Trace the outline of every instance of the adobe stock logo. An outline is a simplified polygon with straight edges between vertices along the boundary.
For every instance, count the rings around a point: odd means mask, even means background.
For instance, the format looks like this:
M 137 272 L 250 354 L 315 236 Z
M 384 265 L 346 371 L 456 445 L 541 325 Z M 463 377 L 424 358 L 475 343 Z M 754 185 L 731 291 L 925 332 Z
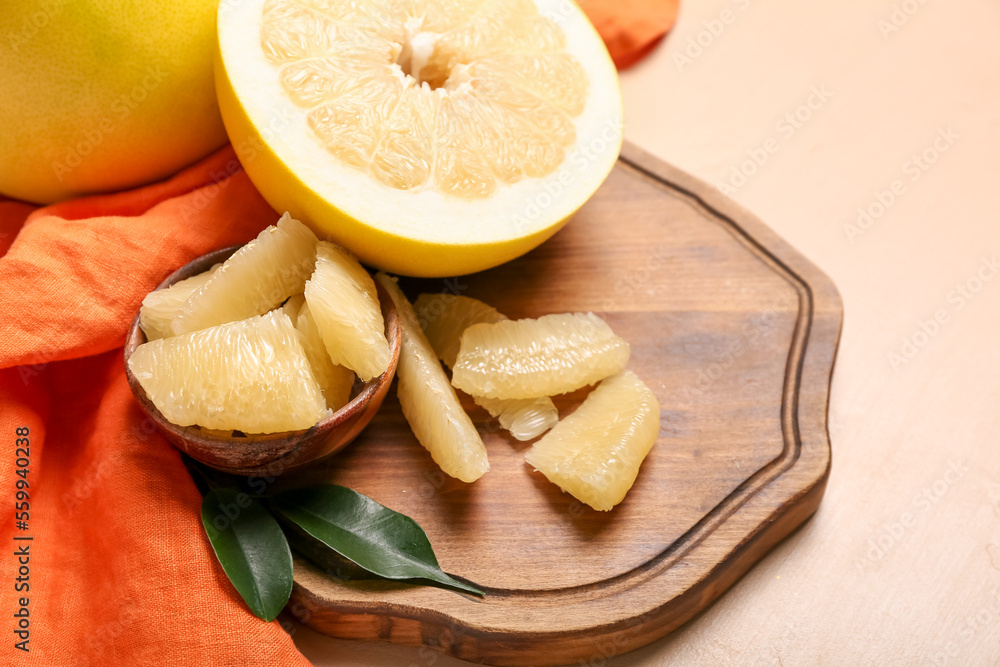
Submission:
M 848 241 L 853 245 L 883 217 L 908 191 L 907 182 L 914 183 L 920 180 L 956 142 L 961 137 L 949 126 L 939 128 L 935 137 L 924 149 L 910 156 L 901 166 L 902 175 L 908 179 L 898 178 L 894 179 L 883 189 L 876 189 L 869 203 L 857 209 L 856 220 L 852 223 L 845 223 L 843 228 Z
M 736 22 L 739 14 L 731 8 L 723 8 L 717 17 L 702 21 L 702 29 L 688 39 L 681 49 L 674 51 L 673 59 L 678 70 L 683 72 L 685 68 L 691 65 L 715 44 L 716 40 L 722 36 L 729 26 Z M 740 12 L 747 10 L 751 5 L 751 0 L 731 0 Z
M 995 253 L 990 257 L 983 257 L 977 269 L 964 280 L 957 283 L 946 295 L 946 306 L 936 309 L 931 317 L 920 321 L 918 329 L 903 338 L 899 347 L 887 353 L 887 359 L 890 366 L 894 371 L 908 364 L 939 334 L 943 327 L 951 321 L 953 314 L 962 310 L 978 296 L 984 288 L 1000 271 L 1000 264 Z
M 781 150 L 782 146 L 791 140 L 828 102 L 834 95 L 834 91 L 830 90 L 826 84 L 812 86 L 807 96 L 794 108 L 785 113 L 775 124 L 773 134 L 757 146 L 746 151 L 747 158 L 731 169 L 727 179 L 715 186 L 724 194 L 731 197 L 765 166 L 771 158 Z
M 883 40 L 887 40 L 891 35 L 897 33 L 912 19 L 929 0 L 904 0 L 902 3 L 894 4 L 888 19 L 881 19 L 875 24 L 879 30 Z
M 170 72 L 158 64 L 146 68 L 141 79 L 131 88 L 114 99 L 108 108 L 114 119 L 108 114 L 101 115 L 90 127 L 84 128 L 80 133 L 76 142 L 65 147 L 65 153 L 61 159 L 52 162 L 51 167 L 59 182 L 63 182 L 65 177 L 85 162 L 88 157 L 109 138 L 154 91 L 170 76 Z
M 609 150 L 617 150 L 622 137 L 623 127 L 621 118 L 612 117 L 605 120 L 589 141 L 583 142 L 568 155 L 560 168 L 542 179 L 540 183 L 542 189 L 534 192 L 524 199 L 508 218 L 509 223 L 519 234 L 535 226 L 549 208 L 561 200 L 565 192 L 573 193 L 572 184 L 589 173 L 591 165 L 606 156 Z
M 956 459 L 948 461 L 948 467 L 940 477 L 919 491 L 914 497 L 909 508 L 900 513 L 895 519 L 884 523 L 874 536 L 867 540 L 864 556 L 855 559 L 855 567 L 861 572 L 876 565 L 891 554 L 893 549 L 901 543 L 906 535 L 912 531 L 924 517 L 939 505 L 954 485 L 958 483 L 970 470 L 967 461 Z

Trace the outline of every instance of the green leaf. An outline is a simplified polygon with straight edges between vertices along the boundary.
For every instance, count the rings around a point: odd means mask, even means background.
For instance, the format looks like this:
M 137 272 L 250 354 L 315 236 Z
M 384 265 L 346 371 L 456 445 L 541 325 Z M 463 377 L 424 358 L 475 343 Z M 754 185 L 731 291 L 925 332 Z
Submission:
M 458 590 L 478 595 L 485 595 L 480 589 L 450 577 L 442 571 L 425 532 L 413 519 L 387 508 L 368 497 L 345 487 L 334 485 L 319 485 L 282 492 L 272 498 L 273 505 L 280 514 L 341 555 L 372 573 L 390 579 L 424 579 Z
M 262 504 L 245 493 L 229 488 L 215 488 L 204 497 L 201 510 L 202 521 L 217 558 L 231 582 L 254 614 L 266 621 L 272 621 L 287 603 L 292 589 L 293 568 L 290 548 L 278 522 Z

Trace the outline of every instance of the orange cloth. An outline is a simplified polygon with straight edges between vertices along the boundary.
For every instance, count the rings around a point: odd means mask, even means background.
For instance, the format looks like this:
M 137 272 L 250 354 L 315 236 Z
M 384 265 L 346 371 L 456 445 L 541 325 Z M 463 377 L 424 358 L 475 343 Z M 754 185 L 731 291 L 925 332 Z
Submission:
M 578 4 L 584 10 L 603 38 L 616 65 L 621 69 L 631 66 L 650 52 L 675 23 L 679 7 L 679 0 L 578 0 Z
M 252 616 L 233 589 L 200 531 L 200 496 L 176 452 L 152 427 L 135 402 L 125 380 L 121 349 L 127 329 L 143 297 L 175 268 L 210 250 L 247 241 L 278 218 L 243 174 L 229 147 L 165 182 L 130 192 L 73 201 L 34 211 L 20 203 L 0 202 L 0 309 L 0 516 L 0 610 L 0 663 L 34 665 L 308 665 L 278 622 L 266 623 Z M 30 429 L 28 530 L 15 528 L 16 434 L 19 427 Z M 28 597 L 30 654 L 14 649 L 18 598 Z M 20 565 L 14 550 L 28 545 L 28 591 L 14 591 Z
M 308 665 L 277 622 L 265 623 L 252 615 L 232 588 L 202 534 L 199 514 L 200 496 L 178 456 L 141 413 L 127 386 L 121 352 L 125 334 L 144 296 L 175 268 L 210 250 L 247 241 L 278 218 L 253 187 L 228 147 L 167 181 L 125 193 L 85 198 L 35 210 L 27 204 L 0 200 L 0 438 L 0 557 L 1 661 L 5 664 Z M 678 0 L 582 0 L 581 4 L 604 37 L 618 66 L 628 66 L 650 50 L 675 21 Z M 27 531 L 17 529 L 14 503 L 19 463 L 15 440 L 21 427 L 29 430 Z M 19 604 L 20 597 L 28 599 L 29 654 L 15 649 Z M 28 547 L 26 579 L 16 550 Z

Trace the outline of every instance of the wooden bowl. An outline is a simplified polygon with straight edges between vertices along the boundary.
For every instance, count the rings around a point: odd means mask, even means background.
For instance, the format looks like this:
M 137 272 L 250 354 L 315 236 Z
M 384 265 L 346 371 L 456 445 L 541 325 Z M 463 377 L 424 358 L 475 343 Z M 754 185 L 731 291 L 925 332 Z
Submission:
M 246 476 L 274 476 L 301 468 L 311 462 L 334 453 L 348 445 L 368 424 L 380 407 L 394 376 L 400 353 L 400 326 L 392 298 L 376 283 L 391 354 L 389 367 L 383 374 L 365 383 L 356 379 L 351 400 L 343 407 L 309 429 L 269 434 L 244 434 L 235 430 L 227 435 L 193 426 L 183 427 L 169 422 L 151 402 L 137 379 L 128 368 L 128 359 L 137 347 L 147 341 L 136 314 L 125 341 L 124 356 L 128 383 L 140 406 L 164 436 L 177 448 L 203 464 L 224 472 Z M 242 246 L 233 246 L 207 254 L 187 264 L 170 275 L 156 289 L 163 289 L 181 280 L 194 276 L 227 259 Z

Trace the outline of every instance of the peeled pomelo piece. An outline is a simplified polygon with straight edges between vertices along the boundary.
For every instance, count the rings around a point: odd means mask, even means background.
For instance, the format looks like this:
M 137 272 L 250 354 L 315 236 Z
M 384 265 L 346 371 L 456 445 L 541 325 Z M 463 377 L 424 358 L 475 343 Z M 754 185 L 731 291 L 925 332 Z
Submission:
M 659 404 L 652 392 L 633 372 L 625 370 L 604 380 L 584 401 L 577 410 L 561 421 L 534 445 L 525 456 L 525 460 L 563 490 L 596 510 L 607 511 L 622 501 L 636 479 L 640 466 L 656 440 L 660 427 Z
M 192 294 L 205 284 L 221 264 L 216 264 L 207 271 L 192 277 L 177 282 L 166 288 L 152 291 L 143 299 L 140 311 L 140 326 L 144 332 L 148 341 L 171 336 L 170 323 Z
M 327 406 L 332 410 L 338 410 L 349 401 L 355 375 L 349 369 L 333 363 L 328 354 L 320 332 L 313 318 L 308 305 L 303 302 L 301 309 L 297 313 L 296 327 L 302 335 L 302 345 L 326 400 Z
M 305 302 L 304 294 L 300 293 L 289 297 L 281 307 L 282 311 L 286 314 L 293 323 L 297 323 L 298 316 Z
M 465 296 L 445 294 L 421 294 L 413 305 L 421 326 L 435 352 L 449 368 L 453 366 L 459 351 L 462 333 L 471 325 L 481 323 L 492 323 L 507 319 L 504 315 L 484 302 Z M 549 397 L 522 399 L 495 399 L 473 396 L 474 401 L 482 407 L 519 441 L 529 440 L 539 436 L 558 422 L 558 411 Z
M 459 353 L 453 371 L 453 385 L 472 395 L 500 399 L 522 399 L 566 393 L 596 382 L 623 369 L 630 355 L 629 344 L 616 335 L 604 321 L 592 313 L 548 314 L 537 319 L 508 320 L 470 326 L 463 334 Z
M 279 310 L 265 314 L 139 345 L 129 358 L 128 365 L 152 402 L 168 421 L 180 426 L 198 425 L 208 429 L 241 431 L 247 433 L 272 433 L 310 428 L 330 413 L 292 322 Z
M 390 356 L 389 344 L 385 334 L 385 327 L 374 282 L 368 273 L 349 252 L 332 243 L 319 241 L 314 272 L 305 287 L 305 301 L 318 328 L 332 362 L 354 371 L 362 381 L 367 381 L 382 374 L 388 368 Z
M 429 451 L 433 459 L 446 474 L 465 482 L 473 482 L 490 469 L 484 445 L 473 423 L 462 407 L 434 351 L 421 329 L 411 305 L 394 280 L 382 272 L 375 278 L 391 296 L 396 306 L 401 328 L 401 349 L 396 373 L 397 393 L 403 413 L 415 436 L 422 446 Z
M 520 441 L 532 440 L 546 432 L 558 422 L 558 411 L 549 397 L 542 397 L 526 399 L 493 399 L 481 397 L 473 397 L 474 401 L 489 412 L 492 417 L 497 419 L 501 427 L 507 430 L 516 439 Z
M 286 212 L 275 226 L 270 226 L 226 260 L 209 281 L 192 294 L 171 323 L 171 331 L 177 335 L 266 313 L 275 308 L 292 295 L 302 292 L 314 266 L 317 240 L 312 231 Z
M 483 323 L 492 323 L 507 319 L 504 315 L 488 304 L 476 299 L 459 295 L 440 293 L 442 294 L 420 294 L 413 305 L 418 321 L 428 340 L 439 357 L 449 368 L 453 367 L 459 351 L 462 333 L 472 324 Z
M 616 70 L 600 37 L 576 4 L 562 0 L 365 0 L 335 3 L 324 0 L 247 0 L 219 5 L 216 89 L 226 128 L 251 180 L 274 208 L 288 210 L 325 236 L 346 245 L 364 262 L 397 273 L 424 276 L 456 275 L 482 270 L 521 255 L 554 234 L 593 193 L 615 165 L 622 141 L 622 100 Z

